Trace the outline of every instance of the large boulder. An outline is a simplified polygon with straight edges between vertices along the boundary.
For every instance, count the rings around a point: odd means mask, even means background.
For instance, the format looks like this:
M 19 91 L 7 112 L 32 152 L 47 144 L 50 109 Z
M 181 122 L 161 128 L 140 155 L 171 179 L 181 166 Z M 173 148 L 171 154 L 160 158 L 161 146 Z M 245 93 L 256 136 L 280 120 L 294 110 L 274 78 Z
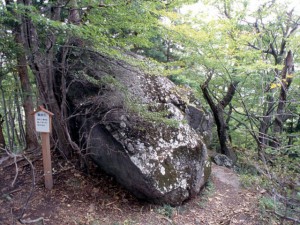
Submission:
M 78 143 L 86 152 L 103 170 L 112 175 L 124 186 L 139 198 L 158 203 L 177 205 L 197 194 L 204 183 L 204 166 L 207 159 L 207 150 L 201 134 L 204 132 L 211 133 L 211 117 L 205 113 L 199 103 L 190 101 L 192 94 L 188 89 L 179 89 L 167 77 L 149 75 L 121 61 L 113 60 L 95 53 L 83 53 L 77 58 L 81 58 L 70 71 L 68 78 L 68 102 L 70 109 L 71 125 L 73 139 L 79 140 Z

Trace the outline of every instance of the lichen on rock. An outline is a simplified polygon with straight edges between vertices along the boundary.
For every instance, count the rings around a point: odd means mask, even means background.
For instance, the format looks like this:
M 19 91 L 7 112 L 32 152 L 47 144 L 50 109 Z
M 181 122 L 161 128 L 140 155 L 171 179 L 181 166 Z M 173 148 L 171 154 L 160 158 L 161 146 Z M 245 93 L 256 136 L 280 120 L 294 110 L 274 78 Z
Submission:
M 211 119 L 200 106 L 195 107 L 188 102 L 189 94 L 183 95 L 174 84 L 165 77 L 148 75 L 124 62 L 117 61 L 95 54 L 85 53 L 83 64 L 77 64 L 73 70 L 82 71 L 96 80 L 107 79 L 108 74 L 111 74 L 114 84 L 106 85 L 101 82 L 92 82 L 87 79 L 81 81 L 77 76 L 76 80 L 72 80 L 71 72 L 69 76 L 69 96 L 70 114 L 77 114 L 72 119 L 74 125 L 73 130 L 79 131 L 74 133 L 74 137 L 79 137 L 79 144 L 85 147 L 88 154 L 98 165 L 108 173 L 114 176 L 118 181 L 139 198 L 158 203 L 177 205 L 194 196 L 199 192 L 203 183 L 204 165 L 207 158 L 206 146 L 202 138 L 203 128 L 207 129 L 206 132 L 210 132 Z M 90 68 L 88 74 L 85 70 L 88 63 Z M 110 65 L 108 70 L 106 65 Z

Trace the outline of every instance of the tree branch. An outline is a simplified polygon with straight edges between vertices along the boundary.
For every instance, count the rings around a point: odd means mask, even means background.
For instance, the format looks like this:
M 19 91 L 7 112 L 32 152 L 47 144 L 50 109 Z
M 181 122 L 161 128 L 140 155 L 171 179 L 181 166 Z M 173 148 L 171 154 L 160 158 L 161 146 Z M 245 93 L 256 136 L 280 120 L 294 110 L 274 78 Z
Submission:
M 234 81 L 229 84 L 228 89 L 226 94 L 223 98 L 218 104 L 224 109 L 231 101 L 236 91 L 236 89 L 239 83 L 239 81 Z

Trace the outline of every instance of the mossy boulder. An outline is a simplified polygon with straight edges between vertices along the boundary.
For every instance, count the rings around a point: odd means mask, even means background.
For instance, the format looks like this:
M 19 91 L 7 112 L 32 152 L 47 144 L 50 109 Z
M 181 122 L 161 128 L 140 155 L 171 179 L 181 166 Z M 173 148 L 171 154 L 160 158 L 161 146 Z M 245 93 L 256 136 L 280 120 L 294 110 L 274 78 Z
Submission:
M 205 111 L 198 102 L 190 101 L 192 94 L 189 90 L 180 89 L 165 77 L 150 75 L 121 61 L 111 59 L 98 54 L 85 52 L 80 55 L 81 60 L 70 71 L 68 78 L 69 87 L 68 98 L 72 127 L 72 136 L 85 151 L 98 165 L 139 198 L 157 203 L 177 205 L 194 196 L 200 191 L 204 178 L 204 165 L 207 158 L 207 150 L 202 136 L 202 132 L 211 133 L 211 118 Z

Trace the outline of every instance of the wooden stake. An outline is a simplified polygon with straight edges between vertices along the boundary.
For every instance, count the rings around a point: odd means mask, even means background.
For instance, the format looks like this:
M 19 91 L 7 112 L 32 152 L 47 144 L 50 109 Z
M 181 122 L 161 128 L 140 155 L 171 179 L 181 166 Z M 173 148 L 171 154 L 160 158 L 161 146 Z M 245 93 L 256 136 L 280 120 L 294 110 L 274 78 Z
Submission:
M 50 190 L 51 190 L 53 186 L 52 169 L 51 161 L 50 144 L 50 134 L 48 133 L 43 132 L 41 133 L 42 145 L 42 151 L 43 161 L 44 171 L 45 183 L 45 187 Z

